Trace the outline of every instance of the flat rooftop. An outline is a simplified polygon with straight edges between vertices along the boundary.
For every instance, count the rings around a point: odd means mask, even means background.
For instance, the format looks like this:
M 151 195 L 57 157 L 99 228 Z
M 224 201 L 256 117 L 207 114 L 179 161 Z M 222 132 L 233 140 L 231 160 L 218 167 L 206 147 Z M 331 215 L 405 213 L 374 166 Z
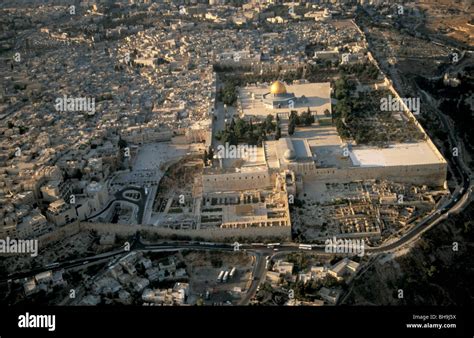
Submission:
M 309 146 L 305 139 L 293 139 L 292 142 L 294 150 L 298 159 L 311 158 L 312 158 L 312 154 Z
M 419 142 L 417 143 L 412 143 L 396 144 L 387 148 L 367 147 L 354 147 L 349 154 L 353 165 L 363 167 L 403 166 L 410 165 L 421 165 L 437 163 L 443 163 L 446 161 L 433 150 L 427 142 Z
M 235 168 L 240 168 L 244 171 L 252 171 L 254 167 L 265 166 L 265 154 L 263 148 L 255 146 L 256 147 L 250 146 L 253 148 L 249 148 L 248 153 L 247 152 L 248 157 L 246 159 L 243 155 L 247 154 L 243 151 L 236 152 L 236 155 L 242 157 L 232 158 L 222 158 L 222 164 L 224 169 L 232 171 L 235 171 Z M 217 153 L 219 149 L 216 149 L 216 153 Z M 251 168 L 249 169 L 243 169 L 245 168 Z

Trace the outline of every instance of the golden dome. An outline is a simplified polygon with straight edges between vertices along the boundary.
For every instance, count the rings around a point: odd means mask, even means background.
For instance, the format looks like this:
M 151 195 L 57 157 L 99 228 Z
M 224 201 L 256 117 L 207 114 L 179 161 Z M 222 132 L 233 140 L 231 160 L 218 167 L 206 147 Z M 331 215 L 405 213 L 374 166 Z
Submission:
M 285 94 L 287 93 L 285 85 L 281 82 L 280 81 L 276 81 L 274 82 L 273 82 L 270 88 L 270 90 L 271 94 L 276 95 Z

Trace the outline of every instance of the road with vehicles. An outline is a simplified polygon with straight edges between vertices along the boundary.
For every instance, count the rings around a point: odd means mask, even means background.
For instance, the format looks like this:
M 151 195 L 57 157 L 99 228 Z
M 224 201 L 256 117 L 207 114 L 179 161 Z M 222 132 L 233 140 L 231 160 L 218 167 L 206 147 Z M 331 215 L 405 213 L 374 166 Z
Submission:
M 472 192 L 471 173 L 469 169 L 464 163 L 461 156 L 453 157 L 451 165 L 457 172 L 461 182 L 447 201 L 443 203 L 435 210 L 417 223 L 393 242 L 377 247 L 365 247 L 365 253 L 369 255 L 376 254 L 394 252 L 414 242 L 424 233 L 440 222 L 446 219 L 451 215 L 459 212 L 470 203 Z M 324 244 L 314 245 L 293 243 L 289 243 L 280 243 L 266 244 L 262 243 L 242 244 L 238 245 L 238 250 L 247 251 L 251 254 L 255 255 L 256 259 L 252 282 L 246 295 L 240 304 L 247 304 L 255 293 L 259 285 L 263 282 L 266 269 L 266 257 L 272 257 L 283 253 L 296 252 L 310 252 L 327 255 Z M 44 271 L 76 268 L 82 266 L 104 262 L 120 255 L 130 252 L 123 247 L 112 251 L 92 256 L 72 259 L 61 262 L 52 263 L 42 267 L 14 273 L 0 279 L 0 285 L 19 279 L 32 276 Z M 181 241 L 164 241 L 154 244 L 145 244 L 141 242 L 137 232 L 130 244 L 129 251 L 164 251 L 197 250 L 235 251 L 235 244 L 207 242 Z M 457 144 L 451 125 L 447 122 L 447 128 L 450 132 L 450 144 Z

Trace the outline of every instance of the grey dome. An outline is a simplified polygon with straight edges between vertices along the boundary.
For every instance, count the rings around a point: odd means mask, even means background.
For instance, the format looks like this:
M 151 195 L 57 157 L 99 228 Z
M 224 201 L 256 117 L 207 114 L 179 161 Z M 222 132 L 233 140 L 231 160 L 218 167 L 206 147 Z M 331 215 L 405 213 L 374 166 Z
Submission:
M 285 151 L 284 155 L 284 159 L 288 161 L 291 161 L 295 159 L 296 158 L 296 154 L 293 149 L 289 149 Z

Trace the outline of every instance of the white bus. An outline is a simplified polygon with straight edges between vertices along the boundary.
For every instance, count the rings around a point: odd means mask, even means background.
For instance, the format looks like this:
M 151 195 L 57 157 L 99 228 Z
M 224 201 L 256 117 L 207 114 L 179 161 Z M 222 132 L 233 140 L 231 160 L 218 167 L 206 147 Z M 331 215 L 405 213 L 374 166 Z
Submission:
M 300 244 L 299 247 L 299 249 L 306 250 L 312 250 L 312 245 L 306 244 Z
M 228 277 L 229 275 L 229 271 L 226 271 L 224 274 L 223 279 L 222 277 L 222 282 L 225 282 L 223 283 L 227 282 Z
M 229 278 L 233 278 L 233 277 L 235 274 L 236 269 L 237 268 L 233 267 L 230 272 L 229 277 Z
M 222 280 L 223 275 L 224 277 L 224 270 L 220 271 L 220 272 L 217 278 L 217 282 L 221 282 Z

